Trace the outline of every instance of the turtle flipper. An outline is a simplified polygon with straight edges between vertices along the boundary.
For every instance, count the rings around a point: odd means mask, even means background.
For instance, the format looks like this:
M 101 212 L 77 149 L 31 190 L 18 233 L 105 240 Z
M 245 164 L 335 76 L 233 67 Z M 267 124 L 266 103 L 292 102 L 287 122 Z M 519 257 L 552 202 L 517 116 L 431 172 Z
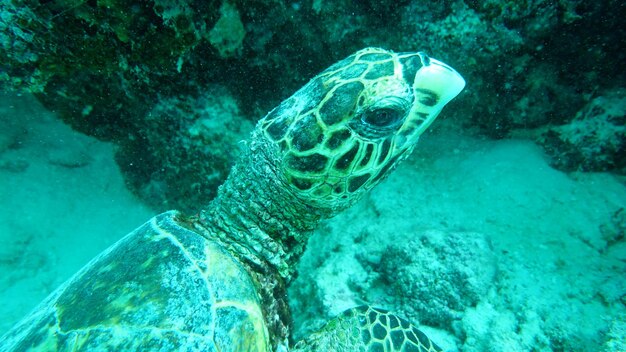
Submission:
M 435 344 L 421 331 L 404 319 L 382 309 L 365 306 L 360 306 L 346 311 L 329 322 L 319 331 L 296 344 L 292 352 L 324 351 L 347 352 L 357 351 L 388 352 L 439 352 L 443 350 Z

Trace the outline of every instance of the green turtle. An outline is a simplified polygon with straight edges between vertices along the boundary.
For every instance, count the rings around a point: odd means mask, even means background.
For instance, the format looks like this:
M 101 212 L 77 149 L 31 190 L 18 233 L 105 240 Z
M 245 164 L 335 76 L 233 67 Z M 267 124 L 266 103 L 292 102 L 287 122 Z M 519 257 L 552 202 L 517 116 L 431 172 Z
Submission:
M 156 216 L 100 254 L 54 292 L 31 313 L 0 339 L 0 351 L 44 350 L 50 351 L 287 351 L 290 346 L 290 316 L 285 289 L 295 274 L 295 267 L 304 250 L 310 234 L 322 219 L 329 218 L 353 204 L 377 184 L 411 152 L 419 136 L 432 122 L 444 106 L 463 89 L 465 81 L 453 68 L 422 53 L 398 53 L 376 48 L 366 48 L 329 67 L 260 120 L 238 162 L 214 199 L 195 216 L 186 216 L 176 211 L 170 211 Z M 317 350 L 358 351 L 429 351 L 437 349 L 426 336 L 405 321 L 386 311 L 369 307 L 352 309 L 332 320 L 321 330 L 293 347 L 297 351 Z

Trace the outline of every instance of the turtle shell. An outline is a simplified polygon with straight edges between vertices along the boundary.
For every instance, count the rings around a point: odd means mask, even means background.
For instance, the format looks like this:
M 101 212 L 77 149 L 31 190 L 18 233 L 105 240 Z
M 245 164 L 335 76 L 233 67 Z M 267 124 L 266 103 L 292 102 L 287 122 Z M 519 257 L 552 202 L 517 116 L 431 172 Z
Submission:
M 266 351 L 270 349 L 268 331 L 261 308 L 259 295 L 252 279 L 243 266 L 218 244 L 183 226 L 177 219 L 180 215 L 176 212 L 167 212 L 155 217 L 119 241 L 92 261 L 50 296 L 36 309 L 0 340 L 0 344 L 9 350 L 116 351 L 142 350 L 165 351 Z

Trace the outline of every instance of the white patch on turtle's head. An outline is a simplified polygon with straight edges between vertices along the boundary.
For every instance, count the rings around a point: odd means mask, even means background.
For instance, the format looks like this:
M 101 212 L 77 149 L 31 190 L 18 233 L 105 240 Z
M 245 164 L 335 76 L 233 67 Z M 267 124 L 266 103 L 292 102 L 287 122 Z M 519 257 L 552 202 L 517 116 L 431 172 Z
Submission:
M 448 103 L 462 91 L 465 86 L 465 81 L 461 75 L 449 66 L 442 62 L 436 59 L 428 57 L 425 53 L 420 52 L 407 57 L 418 57 L 422 66 L 415 72 L 414 77 L 405 77 L 406 80 L 412 79 L 412 88 L 414 96 L 414 102 L 405 122 L 399 131 L 398 144 L 407 146 L 414 145 L 421 134 L 426 130 L 439 114 L 445 105 Z

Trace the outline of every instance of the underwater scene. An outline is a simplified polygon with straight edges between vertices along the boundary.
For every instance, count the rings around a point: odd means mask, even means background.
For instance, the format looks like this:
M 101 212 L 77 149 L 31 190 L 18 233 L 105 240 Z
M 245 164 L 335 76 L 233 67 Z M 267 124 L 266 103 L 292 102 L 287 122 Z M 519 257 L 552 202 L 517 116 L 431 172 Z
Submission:
M 224 0 L 65 1 L 0 0 L 0 351 L 295 351 L 626 351 L 626 25 L 626 2 L 611 0 L 449 1 L 387 0 L 344 1 Z

